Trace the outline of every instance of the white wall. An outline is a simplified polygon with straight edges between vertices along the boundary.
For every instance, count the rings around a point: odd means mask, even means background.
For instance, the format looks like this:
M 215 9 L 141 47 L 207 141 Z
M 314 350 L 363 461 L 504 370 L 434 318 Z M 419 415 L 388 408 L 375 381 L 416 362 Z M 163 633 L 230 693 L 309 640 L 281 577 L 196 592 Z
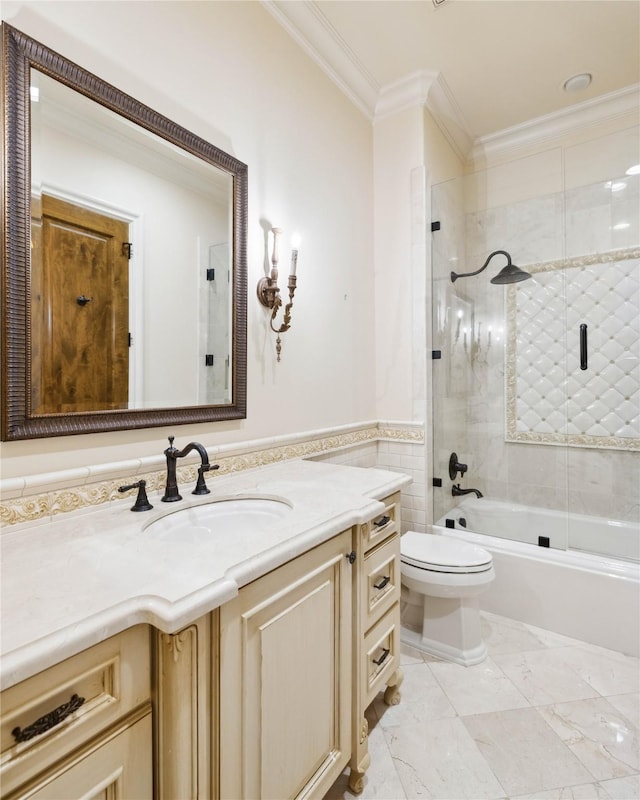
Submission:
M 411 472 L 415 482 L 403 492 L 403 529 L 425 530 L 431 515 L 429 507 L 432 481 L 431 370 L 431 183 L 433 179 L 446 180 L 462 175 L 463 166 L 426 108 L 414 107 L 376 120 L 374 129 L 375 275 L 376 288 L 375 317 L 376 349 L 376 402 L 378 419 L 405 420 L 424 424 L 425 440 L 421 445 L 405 445 L 390 443 L 378 449 L 380 465 Z
M 248 409 L 245 421 L 2 443 L 2 478 L 7 478 L 161 453 L 171 432 L 179 443 L 195 438 L 210 446 L 375 418 L 374 297 L 373 273 L 372 126 L 257 2 L 4 2 L 1 6 L 2 19 L 247 163 L 249 179 L 248 254 Z M 285 229 L 283 261 L 288 258 L 288 239 L 295 230 L 302 234 L 292 328 L 283 338 L 282 363 L 275 363 L 274 337 L 268 329 L 266 310 L 255 300 L 255 285 L 264 272 L 263 220 Z

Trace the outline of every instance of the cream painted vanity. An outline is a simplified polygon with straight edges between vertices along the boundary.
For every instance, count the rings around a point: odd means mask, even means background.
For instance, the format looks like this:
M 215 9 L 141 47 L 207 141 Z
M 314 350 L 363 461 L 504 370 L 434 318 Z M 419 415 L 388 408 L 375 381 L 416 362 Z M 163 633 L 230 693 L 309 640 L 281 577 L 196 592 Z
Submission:
M 234 496 L 281 497 L 291 504 L 291 513 L 258 537 L 217 547 L 209 540 L 190 544 L 152 539 L 145 521 L 118 502 L 109 511 L 76 515 L 28 530 L 3 533 L 3 566 L 9 587 L 3 585 L 3 613 L 9 622 L 2 660 L 2 749 L 0 773 L 4 800 L 19 798 L 119 797 L 124 798 L 321 798 L 347 765 L 351 768 L 350 787 L 360 792 L 369 761 L 365 709 L 382 689 L 389 704 L 399 700 L 400 489 L 410 481 L 403 474 L 306 462 L 290 462 L 212 481 L 212 499 Z M 45 571 L 10 576 L 9 570 L 23 569 L 17 558 L 36 542 L 49 540 L 50 567 L 58 571 L 72 551 L 94 574 L 86 574 L 74 591 L 44 577 Z M 46 727 L 57 708 L 56 724 L 30 737 L 30 726 Z M 20 607 L 13 594 L 21 585 L 26 602 Z M 168 512 L 152 499 L 155 518 Z M 54 628 L 59 614 L 68 620 L 64 627 Z M 61 578 L 70 586 L 72 570 Z

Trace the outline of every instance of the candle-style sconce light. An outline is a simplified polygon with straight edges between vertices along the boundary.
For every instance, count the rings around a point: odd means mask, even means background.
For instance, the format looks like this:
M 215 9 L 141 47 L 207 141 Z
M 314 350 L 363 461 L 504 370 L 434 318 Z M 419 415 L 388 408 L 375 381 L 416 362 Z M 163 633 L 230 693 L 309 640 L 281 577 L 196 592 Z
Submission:
M 278 285 L 278 264 L 279 260 L 278 245 L 278 238 L 282 232 L 282 228 L 272 227 L 273 241 L 273 247 L 271 259 L 271 268 L 269 276 L 259 279 L 257 287 L 257 296 L 262 305 L 272 310 L 270 321 L 270 327 L 277 335 L 276 343 L 277 361 L 280 362 L 282 345 L 280 335 L 288 330 L 291 325 L 291 312 L 297 281 L 296 274 L 299 240 L 298 236 L 293 238 L 292 245 L 290 273 L 288 279 L 289 301 L 284 307 L 284 314 L 282 324 L 276 328 L 274 324 L 279 311 L 283 303 Z

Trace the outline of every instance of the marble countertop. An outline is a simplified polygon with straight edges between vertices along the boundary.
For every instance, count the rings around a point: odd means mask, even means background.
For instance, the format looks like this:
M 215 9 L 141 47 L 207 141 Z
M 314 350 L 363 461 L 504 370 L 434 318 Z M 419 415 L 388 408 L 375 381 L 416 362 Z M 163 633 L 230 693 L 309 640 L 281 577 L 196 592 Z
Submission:
M 135 494 L 97 509 L 71 512 L 50 520 L 4 529 L 1 535 L 2 607 L 0 689 L 4 689 L 135 624 L 147 623 L 170 634 L 235 597 L 239 588 L 352 525 L 366 521 L 384 510 L 379 500 L 411 483 L 409 476 L 388 471 L 296 460 L 225 476 L 207 476 L 210 494 L 202 497 L 191 496 L 192 486 L 181 486 L 182 502 L 163 504 L 158 493 L 149 493 L 153 511 L 130 513 Z M 220 533 L 185 538 L 163 534 L 159 536 L 149 527 L 155 520 L 191 506 L 237 497 L 258 497 L 284 500 L 292 510 L 263 529 L 232 536 Z

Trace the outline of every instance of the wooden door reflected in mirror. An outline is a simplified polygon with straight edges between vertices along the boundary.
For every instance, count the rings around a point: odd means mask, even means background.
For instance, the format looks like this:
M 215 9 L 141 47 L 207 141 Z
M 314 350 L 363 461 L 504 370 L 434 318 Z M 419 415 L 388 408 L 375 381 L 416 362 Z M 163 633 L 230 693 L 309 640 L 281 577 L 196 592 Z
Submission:
M 128 355 L 130 337 L 128 328 L 129 314 L 129 227 L 125 222 L 43 194 L 39 203 L 32 202 L 32 268 L 31 299 L 32 331 L 31 385 L 32 409 L 36 415 L 123 409 L 128 407 L 129 382 Z

